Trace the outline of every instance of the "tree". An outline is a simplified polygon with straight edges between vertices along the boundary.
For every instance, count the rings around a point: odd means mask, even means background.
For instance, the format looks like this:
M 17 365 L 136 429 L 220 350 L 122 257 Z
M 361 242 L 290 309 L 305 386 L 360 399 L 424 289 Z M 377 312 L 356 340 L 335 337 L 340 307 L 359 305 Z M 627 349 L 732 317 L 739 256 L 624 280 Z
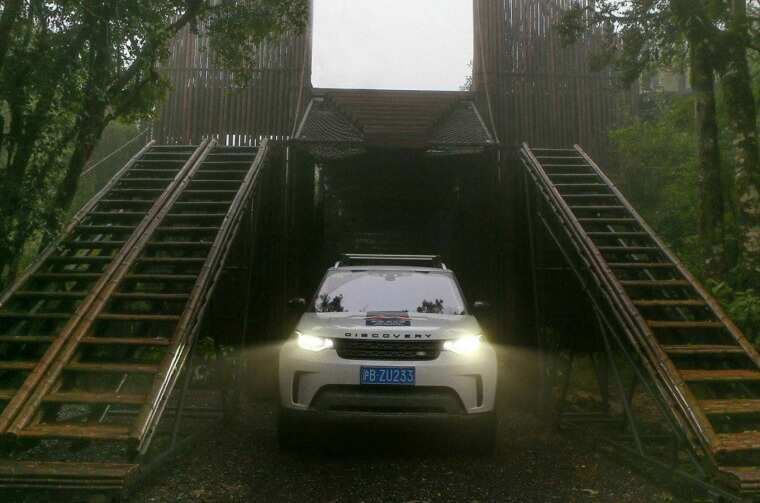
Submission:
M 695 127 L 698 139 L 697 158 L 700 201 L 699 210 L 699 229 L 706 269 L 710 275 L 721 275 L 726 268 L 724 233 L 724 208 L 715 89 L 716 54 L 710 43 L 714 38 L 715 25 L 712 20 L 714 13 L 704 0 L 601 0 L 584 7 L 576 5 L 565 14 L 559 27 L 567 42 L 572 42 L 585 33 L 596 32 L 605 38 L 604 50 L 595 56 L 596 66 L 614 66 L 624 84 L 629 85 L 636 81 L 644 71 L 659 67 L 688 64 L 695 96 Z
M 220 61 L 229 64 L 240 81 L 253 75 L 253 46 L 265 39 L 304 29 L 308 15 L 308 0 L 59 0 L 3 0 L 0 4 L 0 194 L 0 278 L 14 275 L 23 249 L 32 239 L 57 232 L 75 193 L 80 175 L 105 127 L 114 120 L 130 120 L 149 117 L 166 92 L 167 84 L 158 69 L 172 39 L 182 29 L 207 29 Z
M 747 49 L 752 43 L 746 0 L 728 0 L 726 7 L 725 29 L 721 34 L 723 43 L 718 46 L 722 51 L 724 64 L 720 66 L 722 86 L 731 120 L 731 125 L 736 133 L 735 149 L 735 180 L 737 192 L 737 203 L 741 233 L 739 240 L 742 260 L 740 264 L 750 282 L 760 277 L 760 153 L 758 149 L 757 128 L 757 108 L 754 94 Z

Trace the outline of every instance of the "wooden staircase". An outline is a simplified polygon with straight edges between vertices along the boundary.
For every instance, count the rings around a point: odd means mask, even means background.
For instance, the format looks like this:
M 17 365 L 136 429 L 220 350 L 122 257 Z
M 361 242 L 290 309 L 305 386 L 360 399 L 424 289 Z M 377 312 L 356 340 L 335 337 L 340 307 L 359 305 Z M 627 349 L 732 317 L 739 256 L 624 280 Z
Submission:
M 603 172 L 580 147 L 569 149 L 543 149 L 523 145 L 520 156 L 531 180 L 547 206 L 553 228 L 562 234 L 577 263 L 587 270 L 598 302 L 640 357 L 658 391 L 695 451 L 712 466 L 716 477 L 740 492 L 757 492 L 760 488 L 760 354 L 722 310 L 718 304 L 657 237 Z
M 0 487 L 123 488 L 139 469 L 176 385 L 186 366 L 206 310 L 264 166 L 268 142 L 259 147 L 225 147 L 208 140 L 199 146 L 146 146 L 76 217 L 63 236 L 0 299 L 0 394 L 3 406 L 0 416 L 0 433 L 7 442 L 52 441 L 73 443 L 100 442 L 113 444 L 117 457 L 107 462 L 72 455 L 70 459 L 1 460 L 0 465 Z

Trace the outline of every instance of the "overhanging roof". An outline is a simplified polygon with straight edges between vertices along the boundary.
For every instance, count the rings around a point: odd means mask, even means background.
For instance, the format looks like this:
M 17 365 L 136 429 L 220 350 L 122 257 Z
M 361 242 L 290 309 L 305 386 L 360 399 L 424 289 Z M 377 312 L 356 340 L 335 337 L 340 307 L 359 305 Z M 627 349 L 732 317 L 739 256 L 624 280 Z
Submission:
M 342 144 L 357 147 L 374 147 L 423 149 L 453 147 L 483 147 L 495 144 L 469 92 L 406 91 L 343 90 L 315 90 L 312 100 L 306 110 L 295 138 L 296 142 L 331 144 L 335 146 Z

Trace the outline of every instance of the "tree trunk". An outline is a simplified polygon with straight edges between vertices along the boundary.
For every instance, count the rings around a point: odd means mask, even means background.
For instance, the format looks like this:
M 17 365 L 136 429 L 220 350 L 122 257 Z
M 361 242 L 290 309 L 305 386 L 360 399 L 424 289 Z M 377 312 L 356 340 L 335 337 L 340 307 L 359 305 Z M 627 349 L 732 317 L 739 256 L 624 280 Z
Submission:
M 699 212 L 699 230 L 705 264 L 705 272 L 710 276 L 718 276 L 724 272 L 726 267 L 724 233 L 724 213 L 725 209 L 721 173 L 721 164 L 718 127 L 716 113 L 715 86 L 715 76 L 708 47 L 701 41 L 692 41 L 690 45 L 691 81 L 695 96 L 695 117 L 698 142 L 698 170 L 700 205 Z
M 740 239 L 741 262 L 740 269 L 749 275 L 748 279 L 760 277 L 760 180 L 756 114 L 757 112 L 747 54 L 750 38 L 746 7 L 746 0 L 731 0 L 732 9 L 726 32 L 726 65 L 722 75 L 722 84 L 725 94 L 732 127 L 735 131 L 736 137 L 735 167 L 736 197 L 741 234 Z

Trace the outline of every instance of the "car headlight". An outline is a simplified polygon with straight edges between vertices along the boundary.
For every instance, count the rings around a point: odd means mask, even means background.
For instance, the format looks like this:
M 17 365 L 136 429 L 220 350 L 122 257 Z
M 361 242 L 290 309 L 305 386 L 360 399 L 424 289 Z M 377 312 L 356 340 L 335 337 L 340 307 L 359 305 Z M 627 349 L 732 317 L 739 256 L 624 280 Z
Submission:
M 309 351 L 318 352 L 335 347 L 334 346 L 332 339 L 296 332 L 297 336 L 297 343 L 300 348 Z
M 480 335 L 467 335 L 457 339 L 445 341 L 443 347 L 444 350 L 452 351 L 459 354 L 473 354 L 480 348 L 482 336 Z

